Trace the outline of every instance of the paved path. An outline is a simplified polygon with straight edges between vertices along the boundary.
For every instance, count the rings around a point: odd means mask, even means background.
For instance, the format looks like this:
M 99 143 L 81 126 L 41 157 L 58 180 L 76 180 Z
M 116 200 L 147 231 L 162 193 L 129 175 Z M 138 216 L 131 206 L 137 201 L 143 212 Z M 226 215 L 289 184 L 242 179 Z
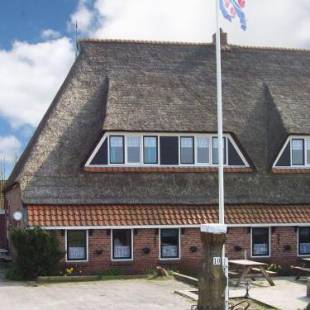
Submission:
M 50 284 L 36 286 L 30 283 L 10 282 L 0 279 L 0 293 L 1 309 L 20 310 L 89 310 L 175 310 L 190 310 L 191 306 L 191 302 L 183 297 L 174 294 L 174 290 L 190 290 L 190 287 L 182 283 L 171 280 L 145 280 L 147 279 L 104 281 L 72 283 Z M 271 287 L 264 281 L 258 281 L 257 286 L 250 288 L 250 297 L 254 298 L 261 301 L 283 310 L 303 310 L 310 301 L 306 296 L 306 287 L 305 282 L 298 281 L 294 281 L 294 278 L 275 278 L 276 286 Z M 230 287 L 230 297 L 244 295 L 245 290 L 240 288 Z
M 173 293 L 177 289 L 189 289 L 187 285 L 171 280 L 148 280 L 141 279 L 137 280 L 124 280 L 71 283 L 41 285 L 36 287 L 28 284 L 14 284 L 6 285 L 3 281 L 0 290 L 1 309 L 20 310 L 85 310 L 148 310 L 171 310 L 175 309 L 182 310 L 190 310 L 192 304 L 188 300 Z
M 310 301 L 310 298 L 306 298 L 306 286 L 305 281 L 295 281 L 293 277 L 285 277 L 281 278 L 279 277 L 274 280 L 276 285 L 272 287 L 267 284 L 266 281 L 258 281 L 256 286 L 251 287 L 249 292 L 251 297 L 258 300 L 266 303 L 274 307 L 278 308 L 282 310 L 304 310 Z M 230 287 L 230 297 L 239 296 L 244 296 L 245 289 Z

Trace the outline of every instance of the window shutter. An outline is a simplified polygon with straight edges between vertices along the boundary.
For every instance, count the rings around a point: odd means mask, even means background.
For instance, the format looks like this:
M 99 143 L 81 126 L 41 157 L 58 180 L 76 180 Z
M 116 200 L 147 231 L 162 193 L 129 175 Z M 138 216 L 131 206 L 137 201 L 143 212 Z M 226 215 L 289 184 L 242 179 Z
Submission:
M 232 143 L 231 143 L 229 139 L 227 139 L 228 141 L 228 163 L 229 165 L 238 166 L 243 166 L 245 165 L 243 161 L 236 150 Z
M 91 165 L 107 165 L 108 161 L 107 142 L 108 139 L 105 139 L 105 140 L 97 152 L 91 163 Z
M 178 156 L 179 158 L 178 149 L 178 137 L 175 137 L 164 136 L 160 137 L 160 163 L 163 165 L 178 165 Z
M 282 154 L 278 160 L 276 164 L 276 166 L 290 166 L 291 159 L 290 144 L 291 143 L 288 143 Z

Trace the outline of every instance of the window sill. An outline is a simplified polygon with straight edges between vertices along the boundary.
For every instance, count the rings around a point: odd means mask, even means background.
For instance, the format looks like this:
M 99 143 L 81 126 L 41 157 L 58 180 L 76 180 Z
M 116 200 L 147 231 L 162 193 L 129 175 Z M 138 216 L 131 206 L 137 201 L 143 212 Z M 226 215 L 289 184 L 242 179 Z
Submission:
M 84 172 L 97 173 L 218 173 L 218 167 L 165 167 L 161 166 L 159 167 L 84 167 Z M 253 172 L 253 169 L 249 167 L 225 167 L 224 170 L 225 173 L 249 173 Z
M 178 262 L 182 259 L 180 258 L 159 258 L 159 261 L 164 262 L 170 262 L 173 261 L 171 262 L 176 261 Z
M 296 167 L 284 167 L 282 168 L 278 167 L 274 167 L 273 169 L 272 167 L 272 172 L 276 174 L 310 174 L 310 167 L 294 168 Z

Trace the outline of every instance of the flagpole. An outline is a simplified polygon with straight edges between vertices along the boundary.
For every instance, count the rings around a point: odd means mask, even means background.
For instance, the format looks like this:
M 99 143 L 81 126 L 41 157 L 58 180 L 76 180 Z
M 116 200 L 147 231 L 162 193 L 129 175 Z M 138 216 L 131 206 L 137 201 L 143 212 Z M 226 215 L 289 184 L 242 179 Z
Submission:
M 219 1 L 221 0 L 216 0 L 216 63 L 217 85 L 217 120 L 218 142 L 218 160 L 219 164 L 218 171 L 218 179 L 219 181 L 218 186 L 218 190 L 219 198 L 218 196 L 219 210 L 219 224 L 225 224 L 224 214 L 225 210 L 224 209 L 224 178 L 223 155 L 223 120 L 222 97 L 222 78 L 221 55 L 221 35 L 219 19 Z
M 223 134 L 223 107 L 222 82 L 222 75 L 221 52 L 221 33 L 219 15 L 219 10 L 220 0 L 215 0 L 216 4 L 216 64 L 217 86 L 217 120 L 218 142 L 218 192 L 219 214 L 219 224 L 225 225 L 225 221 L 224 190 L 224 173 Z M 225 246 L 223 246 L 222 253 L 222 264 L 224 272 L 227 279 L 225 294 L 225 310 L 229 309 L 228 308 L 229 295 L 228 278 L 228 262 L 225 256 Z

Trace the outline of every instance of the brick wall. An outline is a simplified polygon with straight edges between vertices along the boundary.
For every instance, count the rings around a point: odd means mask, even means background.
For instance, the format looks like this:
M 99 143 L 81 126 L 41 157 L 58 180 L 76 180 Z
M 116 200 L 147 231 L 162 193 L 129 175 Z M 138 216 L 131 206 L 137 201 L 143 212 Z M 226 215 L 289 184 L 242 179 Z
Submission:
M 85 263 L 67 263 L 66 266 L 74 266 L 79 269 L 84 273 L 88 273 L 101 272 L 115 268 L 127 273 L 144 273 L 159 265 L 189 273 L 195 273 L 200 270 L 201 252 L 200 233 L 198 228 L 186 228 L 181 235 L 181 260 L 165 261 L 159 259 L 159 233 L 157 229 L 137 229 L 133 236 L 133 261 L 125 262 L 115 262 L 111 261 L 111 234 L 106 230 L 93 230 L 89 234 L 89 260 Z M 296 264 L 296 248 L 297 236 L 294 227 L 278 227 L 271 234 L 271 257 L 267 258 L 253 258 L 253 259 L 270 263 L 276 263 L 287 266 L 295 262 Z M 244 257 L 244 250 L 247 250 L 247 257 L 251 260 L 251 234 L 249 228 L 230 228 L 227 236 L 226 247 L 227 254 L 230 259 L 240 259 Z M 57 232 L 60 239 L 62 248 L 65 249 L 65 241 L 64 233 Z M 143 248 L 147 247 L 151 250 L 149 254 L 143 254 Z M 291 251 L 284 250 L 285 245 L 291 245 Z

